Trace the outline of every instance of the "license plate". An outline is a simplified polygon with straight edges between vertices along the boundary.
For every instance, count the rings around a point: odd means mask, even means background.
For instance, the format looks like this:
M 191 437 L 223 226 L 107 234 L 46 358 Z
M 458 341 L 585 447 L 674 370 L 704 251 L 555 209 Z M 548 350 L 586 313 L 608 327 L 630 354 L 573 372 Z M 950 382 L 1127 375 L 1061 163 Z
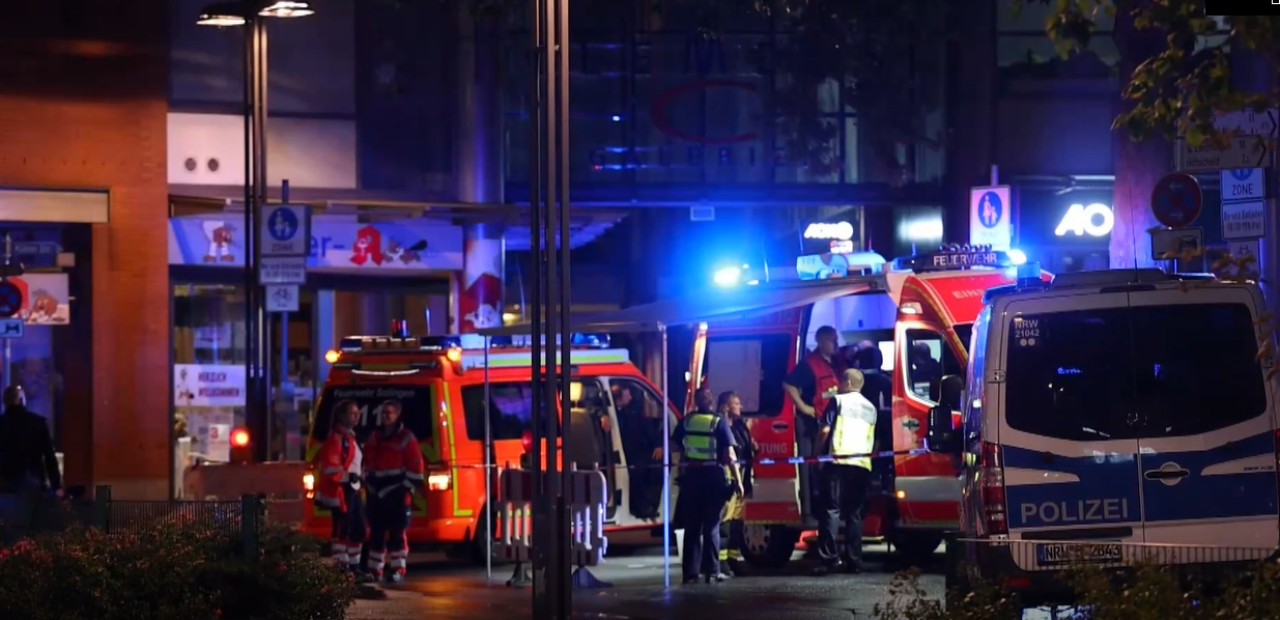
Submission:
M 1117 544 L 1041 544 L 1036 547 L 1037 563 L 1042 566 L 1059 566 L 1077 563 L 1093 564 L 1121 562 L 1122 557 L 1121 546 Z

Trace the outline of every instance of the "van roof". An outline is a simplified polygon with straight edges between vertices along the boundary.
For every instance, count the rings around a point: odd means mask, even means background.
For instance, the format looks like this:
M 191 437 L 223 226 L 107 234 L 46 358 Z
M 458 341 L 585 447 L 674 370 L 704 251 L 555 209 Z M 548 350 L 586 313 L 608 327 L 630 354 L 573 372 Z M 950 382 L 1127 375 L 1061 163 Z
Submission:
M 1216 276 L 1212 274 L 1190 273 L 1169 273 L 1153 268 L 1117 269 L 1077 272 L 1057 275 L 1048 283 L 1038 277 L 1024 277 L 1020 274 L 1016 283 L 989 289 L 983 294 L 983 302 L 985 306 L 998 299 L 1013 297 L 1023 298 L 1048 296 L 1056 292 L 1094 292 L 1098 293 L 1175 288 L 1187 282 L 1217 282 Z

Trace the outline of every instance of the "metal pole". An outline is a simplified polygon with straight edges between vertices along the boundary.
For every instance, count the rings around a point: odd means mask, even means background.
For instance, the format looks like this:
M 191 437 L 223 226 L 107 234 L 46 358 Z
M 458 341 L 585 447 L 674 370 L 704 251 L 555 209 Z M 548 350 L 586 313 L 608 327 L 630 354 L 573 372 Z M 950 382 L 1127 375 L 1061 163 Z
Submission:
M 556 164 L 553 175 L 548 175 L 549 180 L 557 178 L 559 205 L 553 205 L 559 229 L 559 254 L 557 259 L 560 270 L 557 276 L 559 299 L 559 400 L 563 426 L 562 455 L 570 455 L 572 415 L 571 386 L 571 361 L 572 337 L 570 321 L 571 303 L 570 185 L 569 98 L 569 0 L 555 0 L 555 49 L 557 53 L 555 67 L 556 107 Z M 561 532 L 558 538 L 560 561 L 565 564 L 557 574 L 562 598 L 561 616 L 567 619 L 572 612 L 572 591 L 570 575 L 572 568 L 572 537 L 570 533 L 569 505 L 573 486 L 571 477 L 573 469 L 567 459 L 564 466 L 557 526 Z
M 11 364 L 12 356 L 11 339 L 5 338 L 3 346 L 3 368 L 2 373 L 3 387 L 7 388 L 12 385 L 12 373 Z M 12 247 L 12 239 L 10 233 L 6 231 L 3 238 L 3 243 L 4 277 L 6 278 L 10 275 L 13 252 Z M 21 313 L 14 315 L 15 316 L 21 318 Z
M 255 114 L 257 156 L 255 160 L 257 175 L 255 182 L 256 199 L 253 217 L 254 255 L 255 271 L 260 271 L 261 247 L 260 235 L 262 211 L 268 200 L 267 136 L 268 92 L 268 41 L 266 21 L 262 19 L 252 19 L 257 51 L 255 58 L 255 83 L 257 94 L 257 103 Z M 256 282 L 254 300 L 257 347 L 255 352 L 259 378 L 257 395 L 259 415 L 254 435 L 265 439 L 257 444 L 256 456 L 261 461 L 267 460 L 269 452 L 271 407 L 270 398 L 271 359 L 268 354 L 270 344 L 267 331 L 267 319 L 265 311 L 265 289 Z
M 666 325 L 658 323 L 661 341 L 661 360 L 660 364 L 662 400 L 663 454 L 663 492 L 662 503 L 663 543 L 663 579 L 664 589 L 671 587 L 670 552 L 672 531 L 671 510 L 671 491 L 670 484 L 672 475 L 671 466 L 670 438 L 671 434 L 670 423 L 670 412 L 668 408 L 668 375 L 667 358 L 668 338 Z
M 254 302 L 254 294 L 257 286 L 254 256 L 254 204 L 256 197 L 254 186 L 255 134 L 254 113 L 257 101 L 254 75 L 256 65 L 254 61 L 256 50 L 254 28 L 248 27 L 244 32 L 244 141 L 244 213 L 241 237 L 243 243 L 245 324 L 244 329 L 245 399 L 244 412 L 246 425 L 252 427 L 258 415 L 255 411 L 256 389 L 255 375 L 256 369 L 254 350 L 256 312 Z M 255 18 L 251 16 L 248 21 L 255 22 Z
M 533 506 L 534 545 L 531 550 L 534 585 L 532 592 L 533 609 L 545 609 L 546 587 L 545 583 L 547 522 L 550 506 L 543 475 L 543 428 L 544 404 L 542 399 L 543 357 L 543 297 L 542 277 L 545 271 L 541 260 L 542 244 L 542 159 L 540 155 L 543 133 L 539 114 L 543 99 L 541 85 L 541 62 L 543 34 L 541 0 L 531 0 L 529 6 L 531 48 L 530 53 L 530 147 L 530 207 L 529 220 L 531 253 L 535 258 L 531 276 L 532 301 L 530 311 L 531 337 L 531 401 L 533 408 L 531 424 L 531 465 L 535 492 Z
M 491 390 L 489 360 L 490 338 L 487 334 L 484 339 L 484 446 L 485 500 L 486 538 L 485 549 L 486 559 L 486 583 L 492 583 L 492 552 L 493 530 L 492 513 L 494 502 L 492 490 L 493 460 L 493 450 L 490 407 L 491 399 Z

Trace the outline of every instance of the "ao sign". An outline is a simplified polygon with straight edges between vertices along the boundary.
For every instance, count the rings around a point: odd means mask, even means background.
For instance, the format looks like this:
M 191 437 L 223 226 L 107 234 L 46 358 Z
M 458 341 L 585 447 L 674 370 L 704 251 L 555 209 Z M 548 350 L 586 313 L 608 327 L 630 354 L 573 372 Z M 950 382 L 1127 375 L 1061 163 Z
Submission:
M 853 226 L 848 222 L 839 222 L 837 223 L 812 223 L 808 225 L 804 232 L 804 238 L 808 239 L 825 240 L 838 240 L 842 241 L 852 239 L 854 232 Z
M 1079 204 L 1072 204 L 1055 230 L 1055 236 L 1061 237 L 1070 235 L 1079 236 L 1103 237 L 1110 234 L 1114 225 L 1114 216 L 1111 206 L 1100 203 L 1092 203 L 1087 205 Z

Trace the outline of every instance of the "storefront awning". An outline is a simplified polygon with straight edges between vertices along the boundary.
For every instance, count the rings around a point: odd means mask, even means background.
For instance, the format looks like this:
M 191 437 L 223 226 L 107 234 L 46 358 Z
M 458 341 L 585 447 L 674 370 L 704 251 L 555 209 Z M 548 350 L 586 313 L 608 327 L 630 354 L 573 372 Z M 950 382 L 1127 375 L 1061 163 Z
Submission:
M 392 221 L 403 218 L 436 218 L 452 222 L 474 220 L 506 222 L 505 243 L 508 251 L 528 251 L 530 244 L 527 207 L 520 205 L 459 202 L 416 193 L 307 188 L 291 188 L 290 203 L 310 205 L 316 214 L 347 215 L 371 221 Z M 243 211 L 243 187 L 237 186 L 170 185 L 170 217 L 198 217 L 230 211 Z M 575 207 L 570 218 L 570 247 L 576 249 L 593 241 L 624 218 L 628 212 L 620 209 L 589 209 Z M 280 201 L 280 188 L 276 187 L 269 192 L 269 201 Z
M 711 289 L 698 294 L 667 299 L 610 312 L 571 316 L 571 331 L 578 333 L 656 332 L 663 327 L 729 320 L 746 320 L 800 307 L 846 295 L 886 289 L 883 277 L 868 276 L 805 282 L 791 282 L 726 289 Z M 526 323 L 480 331 L 485 335 L 497 336 L 526 335 L 530 333 L 530 325 Z

